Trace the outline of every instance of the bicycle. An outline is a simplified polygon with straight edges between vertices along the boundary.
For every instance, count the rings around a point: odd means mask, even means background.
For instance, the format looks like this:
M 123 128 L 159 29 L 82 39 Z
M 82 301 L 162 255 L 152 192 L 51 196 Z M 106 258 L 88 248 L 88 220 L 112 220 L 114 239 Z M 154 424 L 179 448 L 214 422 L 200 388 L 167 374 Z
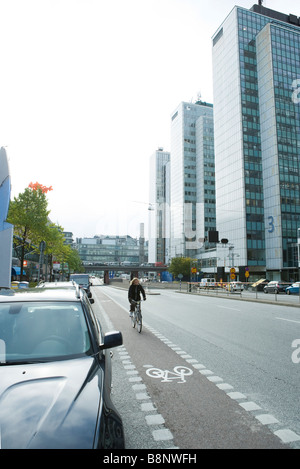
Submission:
M 141 305 L 141 301 L 136 301 L 132 300 L 131 302 L 135 307 L 134 311 L 132 313 L 131 320 L 132 326 L 134 329 L 137 324 L 137 329 L 139 333 L 141 332 L 142 328 L 142 320 Z

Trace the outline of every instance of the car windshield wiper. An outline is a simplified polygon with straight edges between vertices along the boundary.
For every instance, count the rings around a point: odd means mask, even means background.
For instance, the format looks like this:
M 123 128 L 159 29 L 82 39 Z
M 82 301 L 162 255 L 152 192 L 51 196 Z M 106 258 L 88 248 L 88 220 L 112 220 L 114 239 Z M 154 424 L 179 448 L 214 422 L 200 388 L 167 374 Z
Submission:
M 14 360 L 9 360 L 5 362 L 0 362 L 0 366 L 20 365 L 29 364 L 41 363 L 45 363 L 47 361 L 45 360 L 34 359 L 32 360 L 22 360 L 18 361 Z

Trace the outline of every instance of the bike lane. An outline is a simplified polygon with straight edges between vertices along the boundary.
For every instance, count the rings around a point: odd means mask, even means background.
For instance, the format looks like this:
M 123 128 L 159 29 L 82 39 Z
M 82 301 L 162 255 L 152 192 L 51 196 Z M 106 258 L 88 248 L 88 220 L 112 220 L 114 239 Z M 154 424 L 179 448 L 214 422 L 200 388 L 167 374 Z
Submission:
M 124 360 L 127 373 L 131 373 L 132 386 L 136 391 L 141 406 L 153 406 L 154 414 L 147 415 L 148 422 L 159 422 L 163 422 L 164 427 L 170 431 L 173 437 L 171 444 L 180 449 L 257 448 L 265 449 L 287 448 L 275 434 L 241 406 L 238 401 L 233 399 L 206 376 L 201 364 L 196 357 L 191 357 L 182 350 L 178 344 L 171 343 L 167 337 L 163 337 L 149 325 L 145 323 L 146 318 L 143 317 L 143 329 L 141 334 L 132 328 L 127 311 L 108 297 L 103 289 L 94 289 L 98 300 L 116 330 L 120 330 L 123 335 L 123 348 L 130 359 Z M 132 399 L 132 395 L 122 397 Z M 135 385 L 134 376 L 138 377 Z

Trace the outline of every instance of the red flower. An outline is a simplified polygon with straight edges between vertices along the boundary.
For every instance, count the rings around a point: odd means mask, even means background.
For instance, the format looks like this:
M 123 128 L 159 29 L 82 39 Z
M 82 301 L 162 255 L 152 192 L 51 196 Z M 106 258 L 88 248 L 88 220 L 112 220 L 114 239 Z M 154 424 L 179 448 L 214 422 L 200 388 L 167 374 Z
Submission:
M 47 187 L 42 185 L 39 183 L 38 182 L 34 183 L 30 182 L 29 186 L 27 186 L 33 190 L 37 190 L 39 189 L 44 193 L 48 193 L 46 192 L 51 191 L 53 190 L 52 186 Z

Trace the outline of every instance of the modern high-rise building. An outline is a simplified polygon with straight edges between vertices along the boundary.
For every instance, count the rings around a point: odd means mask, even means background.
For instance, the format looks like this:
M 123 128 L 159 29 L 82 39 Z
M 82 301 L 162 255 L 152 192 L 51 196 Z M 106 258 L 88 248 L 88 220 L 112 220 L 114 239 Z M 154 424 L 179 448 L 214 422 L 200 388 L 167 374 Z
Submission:
M 253 6 L 250 10 L 235 6 L 213 36 L 214 134 L 215 138 L 216 198 L 216 214 L 219 237 L 228 239 L 235 262 L 242 271 L 247 267 L 253 276 L 287 280 L 298 276 L 297 242 L 297 230 L 300 226 L 300 106 L 299 102 L 300 68 L 300 19 L 293 14 L 288 15 L 268 9 L 259 4 Z
M 170 153 L 160 148 L 150 156 L 150 168 L 149 219 L 149 252 L 148 257 L 150 263 L 160 262 L 164 264 L 168 262 L 169 256 L 169 240 L 170 236 L 169 221 L 169 171 Z
M 171 235 L 170 239 L 171 247 L 171 257 L 181 256 L 194 258 L 199 257 L 199 250 L 202 246 L 203 240 L 207 235 L 208 231 L 216 228 L 215 211 L 214 136 L 213 123 L 213 105 L 199 100 L 194 103 L 181 102 L 171 117 L 171 145 L 170 180 Z

